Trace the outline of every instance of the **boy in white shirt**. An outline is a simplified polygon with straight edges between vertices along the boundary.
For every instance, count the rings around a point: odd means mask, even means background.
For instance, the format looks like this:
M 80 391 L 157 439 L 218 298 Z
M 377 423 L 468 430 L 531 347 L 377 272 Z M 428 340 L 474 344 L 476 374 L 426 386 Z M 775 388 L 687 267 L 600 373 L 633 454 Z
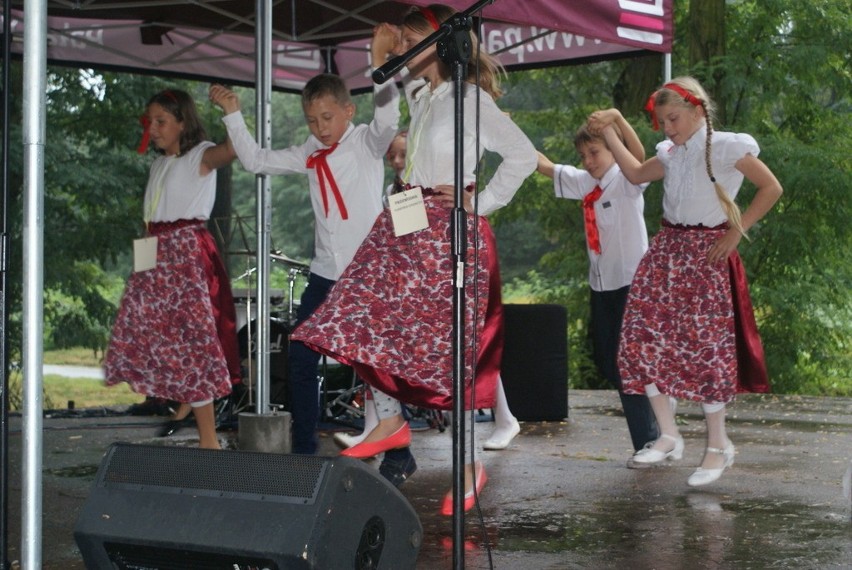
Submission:
M 315 218 L 315 253 L 310 265 L 309 282 L 302 296 L 297 317 L 297 323 L 307 319 L 321 303 L 349 263 L 382 209 L 384 171 L 383 158 L 390 142 L 396 134 L 400 115 L 398 90 L 392 81 L 374 87 L 375 116 L 369 124 L 352 125 L 355 107 L 343 82 L 337 75 L 323 74 L 310 79 L 302 93 L 303 108 L 311 134 L 304 144 L 277 150 L 261 149 L 246 128 L 236 94 L 220 85 L 211 86 L 210 99 L 225 111 L 224 122 L 237 155 L 244 168 L 250 172 L 269 174 L 307 174 Z M 291 342 L 289 356 L 290 409 L 293 419 L 293 453 L 312 454 L 317 450 L 316 428 L 319 418 L 319 389 L 316 373 L 320 355 L 299 342 Z M 387 25 L 376 26 L 371 47 L 372 62 L 375 67 L 383 65 L 398 42 L 398 35 Z
M 658 428 L 647 398 L 621 392 L 621 380 L 616 361 L 622 319 L 629 287 L 640 260 L 649 246 L 643 214 L 644 205 L 643 192 L 647 184 L 633 185 L 623 176 L 602 135 L 593 135 L 584 124 L 576 133 L 574 143 L 585 169 L 579 169 L 569 165 L 556 165 L 539 152 L 538 171 L 554 180 L 554 188 L 557 198 L 582 200 L 590 265 L 589 273 L 591 317 L 590 322 L 594 361 L 601 374 L 618 390 L 634 449 L 638 451 L 658 438 Z M 597 113 L 610 115 L 610 120 L 618 126 L 626 146 L 640 161 L 644 159 L 644 149 L 633 129 L 615 108 Z M 631 458 L 626 465 L 631 468 L 643 467 Z

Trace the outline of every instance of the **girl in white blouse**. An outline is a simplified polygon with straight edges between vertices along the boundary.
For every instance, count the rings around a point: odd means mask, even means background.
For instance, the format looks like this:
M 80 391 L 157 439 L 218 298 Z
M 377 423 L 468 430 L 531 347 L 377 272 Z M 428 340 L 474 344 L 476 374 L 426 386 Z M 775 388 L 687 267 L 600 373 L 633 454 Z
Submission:
M 214 239 L 206 227 L 216 196 L 216 170 L 232 162 L 236 155 L 227 141 L 218 145 L 208 141 L 193 99 L 185 91 L 166 89 L 149 100 L 143 120 L 146 130 L 140 152 L 145 152 L 149 138 L 160 154 L 152 163 L 144 200 L 144 218 L 147 234 L 153 242 L 154 267 L 134 272 L 128 280 L 116 318 L 104 365 L 107 386 L 126 381 L 134 391 L 152 397 L 180 402 L 181 406 L 166 429 L 170 433 L 192 411 L 195 417 L 201 448 L 220 448 L 216 432 L 213 400 L 230 394 L 232 383 L 241 382 L 240 363 L 236 333 L 236 314 L 228 276 L 218 253 Z
M 421 188 L 428 227 L 398 236 L 388 208 L 384 211 L 323 306 L 294 332 L 292 336 L 351 365 L 372 388 L 380 422 L 361 443 L 344 451 L 344 455 L 363 458 L 408 447 L 411 432 L 400 410 L 399 400 L 418 406 L 448 410 L 453 409 L 453 289 L 452 276 L 459 269 L 451 264 L 450 221 L 454 198 L 454 91 L 449 66 L 440 60 L 433 44 L 408 61 L 406 67 L 415 80 L 406 87 L 411 117 L 403 182 Z M 476 37 L 470 33 L 475 57 L 469 64 L 464 89 L 465 121 L 463 131 L 465 210 L 479 216 L 467 216 L 469 237 L 473 237 L 476 224 L 480 242 L 475 244 L 469 239 L 464 276 L 467 296 L 465 322 L 465 403 L 467 408 L 493 407 L 497 395 L 502 341 L 502 308 L 495 242 L 484 216 L 507 204 L 538 162 L 535 150 L 528 138 L 493 101 L 500 94 L 496 62 L 476 47 Z M 451 7 L 436 4 L 411 10 L 402 23 L 402 50 L 408 50 L 427 37 L 456 12 Z M 503 160 L 478 197 L 478 208 L 473 203 L 477 164 L 485 148 L 500 155 Z M 467 462 L 464 509 L 471 509 L 487 478 L 481 462 Z M 446 494 L 441 509 L 445 515 L 453 514 L 452 494 Z M 475 368 L 476 378 L 475 391 L 470 380 Z M 477 112 L 481 129 L 477 134 Z
M 750 135 L 713 131 L 713 104 L 700 84 L 691 77 L 679 77 L 664 85 L 648 100 L 655 124 L 661 125 L 668 140 L 657 144 L 657 155 L 641 164 L 625 149 L 611 127 L 598 122 L 623 173 L 634 184 L 664 179 L 663 226 L 640 263 L 630 290 L 622 330 L 618 361 L 625 393 L 645 393 L 649 396 L 662 436 L 635 455 L 635 462 L 653 464 L 682 457 L 683 439 L 678 432 L 669 398 L 685 398 L 702 403 L 707 427 L 706 449 L 701 465 L 687 480 L 690 487 L 714 483 L 733 462 L 735 450 L 725 430 L 725 404 L 733 400 L 737 391 L 769 391 L 762 348 L 752 312 L 745 277 L 736 248 L 746 232 L 771 209 L 783 191 L 770 169 L 757 158 L 759 147 Z M 757 193 L 743 214 L 734 202 L 744 177 L 757 186 Z

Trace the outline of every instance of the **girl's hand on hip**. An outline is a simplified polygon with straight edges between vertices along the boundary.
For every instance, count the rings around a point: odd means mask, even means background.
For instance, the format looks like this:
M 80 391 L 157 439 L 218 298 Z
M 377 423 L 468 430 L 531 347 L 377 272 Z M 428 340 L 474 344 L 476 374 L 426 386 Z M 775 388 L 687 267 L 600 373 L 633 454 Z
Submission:
M 739 243 L 742 238 L 742 234 L 736 229 L 730 228 L 710 249 L 707 256 L 708 263 L 713 264 L 726 261 L 730 254 L 735 251 Z

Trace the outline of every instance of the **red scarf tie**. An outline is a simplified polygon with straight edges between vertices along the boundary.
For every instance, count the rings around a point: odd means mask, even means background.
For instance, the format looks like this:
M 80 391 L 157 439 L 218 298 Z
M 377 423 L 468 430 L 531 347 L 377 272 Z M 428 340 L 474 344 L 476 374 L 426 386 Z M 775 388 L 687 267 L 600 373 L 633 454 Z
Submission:
M 327 218 L 329 212 L 327 191 L 326 186 L 326 180 L 330 186 L 342 218 L 344 220 L 348 219 L 348 213 L 343 200 L 342 196 L 327 162 L 327 156 L 337 148 L 338 142 L 326 149 L 320 149 L 312 153 L 306 161 L 306 168 L 312 169 L 316 170 L 321 192 L 321 195 L 326 216 Z
M 594 207 L 595 202 L 599 199 L 603 192 L 600 186 L 595 186 L 592 192 L 586 195 L 583 200 L 584 218 L 586 235 L 590 249 L 599 255 L 601 254 L 601 247 L 598 229 L 596 223 L 596 219 Z

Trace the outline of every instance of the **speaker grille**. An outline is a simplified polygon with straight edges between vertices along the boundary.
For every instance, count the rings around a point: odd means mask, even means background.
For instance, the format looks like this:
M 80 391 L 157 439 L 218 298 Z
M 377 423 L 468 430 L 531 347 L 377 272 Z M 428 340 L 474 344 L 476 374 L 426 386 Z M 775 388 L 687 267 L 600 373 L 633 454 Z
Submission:
M 329 459 L 315 456 L 291 455 L 175 447 L 171 446 L 146 446 L 118 443 L 110 448 L 96 484 L 108 488 L 112 487 L 146 489 L 155 488 L 164 492 L 236 497 L 257 500 L 279 500 L 305 502 L 313 502 L 317 497 L 320 485 L 329 463 Z

